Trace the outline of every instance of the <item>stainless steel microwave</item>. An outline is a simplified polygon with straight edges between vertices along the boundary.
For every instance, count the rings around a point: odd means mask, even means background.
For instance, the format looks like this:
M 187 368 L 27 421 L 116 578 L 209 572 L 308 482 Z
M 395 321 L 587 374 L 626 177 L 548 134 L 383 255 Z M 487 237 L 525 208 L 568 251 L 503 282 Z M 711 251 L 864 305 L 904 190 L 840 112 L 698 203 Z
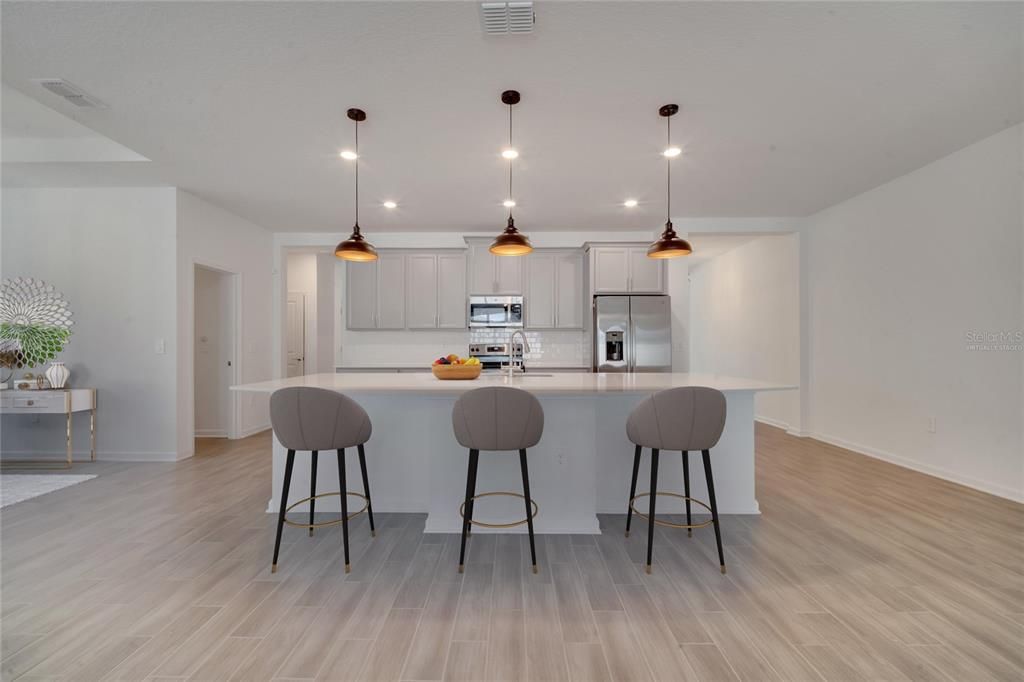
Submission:
M 470 296 L 469 301 L 469 327 L 523 327 L 523 296 Z

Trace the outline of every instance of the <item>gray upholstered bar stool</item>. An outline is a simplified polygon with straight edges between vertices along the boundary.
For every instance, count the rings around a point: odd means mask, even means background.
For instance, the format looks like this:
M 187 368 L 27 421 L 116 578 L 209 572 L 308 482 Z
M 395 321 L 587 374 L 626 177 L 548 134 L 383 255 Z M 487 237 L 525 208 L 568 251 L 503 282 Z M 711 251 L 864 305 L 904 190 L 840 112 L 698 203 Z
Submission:
M 645 496 L 649 496 L 649 514 L 635 513 L 648 520 L 647 573 L 651 572 L 654 524 L 689 530 L 714 524 L 721 572 L 726 573 L 710 457 L 710 449 L 716 445 L 723 432 L 726 416 L 726 401 L 723 392 L 707 387 L 682 387 L 658 392 L 641 402 L 630 414 L 627 424 L 627 437 L 636 444 L 625 533 L 628 538 L 635 499 Z M 657 491 L 659 450 L 677 450 L 682 452 L 684 495 Z M 702 451 L 709 500 L 708 504 L 690 497 L 688 455 L 691 450 Z M 687 524 L 678 524 L 655 519 L 656 495 L 665 495 L 685 499 Z M 636 495 L 636 487 L 640 460 L 643 447 L 652 448 L 650 492 Z M 712 520 L 693 525 L 691 517 L 691 501 L 711 511 Z
M 486 387 L 465 392 L 456 402 L 452 416 L 454 432 L 459 444 L 469 449 L 469 458 L 465 499 L 459 510 L 463 520 L 459 566 L 459 573 L 463 572 L 467 537 L 471 524 L 493 528 L 507 528 L 527 524 L 528 528 L 533 572 L 538 573 L 534 539 L 533 519 L 539 510 L 530 493 L 527 459 L 527 449 L 539 442 L 543 431 L 544 419 L 542 407 L 536 397 L 526 391 L 508 387 Z M 523 488 L 523 494 L 508 492 L 494 492 L 476 493 L 476 482 L 480 450 L 499 451 L 519 451 Z M 524 498 L 526 516 L 525 520 L 504 524 L 485 523 L 473 520 L 474 502 L 477 498 L 494 495 L 506 495 Z
M 348 521 L 363 511 L 367 511 L 371 535 L 375 535 L 365 458 L 364 444 L 369 440 L 372 428 L 368 414 L 361 406 L 350 398 L 337 392 L 311 387 L 291 387 L 274 391 L 270 401 L 270 415 L 273 431 L 281 445 L 287 449 L 286 467 L 281 497 L 272 567 L 272 572 L 276 572 L 284 524 L 307 528 L 312 536 L 314 528 L 342 524 L 343 534 L 345 572 L 350 572 Z M 310 496 L 288 505 L 288 499 L 296 451 L 311 451 Z M 339 492 L 317 494 L 316 487 L 318 455 L 320 450 L 336 450 L 340 483 Z M 345 459 L 345 450 L 349 447 L 357 447 L 364 491 L 363 495 L 347 491 Z M 339 520 L 314 523 L 315 499 L 339 495 L 342 516 Z M 295 507 L 309 501 L 309 524 L 304 524 L 286 519 L 286 513 Z M 362 497 L 365 502 L 363 509 L 348 514 L 347 495 Z

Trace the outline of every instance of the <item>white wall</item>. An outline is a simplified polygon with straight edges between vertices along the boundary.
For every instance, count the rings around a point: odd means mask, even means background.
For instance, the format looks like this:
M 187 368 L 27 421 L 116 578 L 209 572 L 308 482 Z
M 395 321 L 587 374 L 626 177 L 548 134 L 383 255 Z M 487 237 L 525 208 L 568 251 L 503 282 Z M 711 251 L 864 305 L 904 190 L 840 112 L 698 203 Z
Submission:
M 192 345 L 194 317 L 193 270 L 197 264 L 238 274 L 239 295 L 240 341 L 237 346 L 237 376 L 240 383 L 258 382 L 272 377 L 271 312 L 272 290 L 272 234 L 185 191 L 177 191 L 177 253 L 178 287 L 177 296 L 178 344 L 178 453 L 180 457 L 190 456 L 194 450 L 192 435 L 194 431 L 193 353 Z M 269 428 L 268 397 L 259 394 L 246 393 L 237 395 L 238 435 L 243 436 Z
M 228 388 L 232 384 L 233 369 L 228 363 L 234 361 L 233 321 L 235 317 L 233 309 L 235 296 L 232 275 L 198 266 L 195 270 L 195 335 L 193 340 L 194 356 L 195 400 L 194 408 L 196 436 L 227 437 L 230 429 L 232 396 Z
M 304 374 L 314 374 L 319 371 L 317 364 L 317 315 L 318 311 L 317 300 L 317 254 L 313 252 L 291 253 L 287 255 L 287 289 L 289 293 L 300 293 L 304 295 L 304 343 L 303 354 Z M 323 371 L 332 371 L 334 367 L 328 366 Z
M 691 371 L 699 373 L 712 373 L 748 377 L 776 383 L 799 385 L 800 356 L 799 271 L 799 235 L 790 234 L 760 237 L 690 269 L 690 311 Z M 798 391 L 760 393 L 755 399 L 755 413 L 758 418 L 785 428 L 798 428 L 800 400 Z
M 809 424 L 816 437 L 1013 499 L 1024 499 L 1022 351 L 970 351 L 966 334 L 1024 330 L 1022 291 L 1022 125 L 1017 125 L 884 185 L 809 217 L 805 233 L 808 330 Z M 929 418 L 936 419 L 936 432 L 929 433 Z
M 98 388 L 97 452 L 101 459 L 174 459 L 176 451 L 175 413 L 176 405 L 176 336 L 175 191 L 170 188 L 4 188 L 2 214 L 2 276 L 41 278 L 61 291 L 69 301 L 75 323 L 70 343 L 61 355 L 71 371 L 70 386 Z M 3 452 L 39 456 L 64 452 L 64 423 L 60 417 L 5 416 L 3 422 Z M 79 416 L 75 434 L 77 452 L 88 451 L 88 419 Z M 165 352 L 156 352 L 162 340 Z

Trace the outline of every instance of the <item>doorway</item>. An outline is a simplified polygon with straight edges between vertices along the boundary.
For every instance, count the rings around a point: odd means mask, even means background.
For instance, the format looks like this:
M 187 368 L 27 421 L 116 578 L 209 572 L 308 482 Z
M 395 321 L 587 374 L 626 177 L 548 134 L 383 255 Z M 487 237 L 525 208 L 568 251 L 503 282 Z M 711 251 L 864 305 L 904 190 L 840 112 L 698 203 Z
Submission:
M 305 311 L 306 307 L 305 294 L 298 292 L 289 292 L 287 297 L 286 318 L 286 351 L 287 355 L 286 376 L 291 377 L 301 376 L 305 374 L 305 332 L 306 326 Z
M 236 301 L 237 274 L 196 264 L 194 272 L 194 433 L 196 440 L 196 454 L 204 454 L 214 443 L 207 439 L 225 439 L 233 437 L 236 432 L 235 403 L 230 387 L 235 383 L 236 371 L 237 318 Z

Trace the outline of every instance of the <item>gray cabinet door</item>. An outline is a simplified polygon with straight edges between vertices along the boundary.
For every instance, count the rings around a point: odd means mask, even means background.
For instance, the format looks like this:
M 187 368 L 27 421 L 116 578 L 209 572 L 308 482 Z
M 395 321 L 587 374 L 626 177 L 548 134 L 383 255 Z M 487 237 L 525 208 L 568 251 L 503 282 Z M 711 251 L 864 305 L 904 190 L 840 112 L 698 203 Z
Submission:
M 530 255 L 527 267 L 527 286 L 524 303 L 526 314 L 526 328 L 535 329 L 555 328 L 556 321 L 556 255 L 549 253 L 535 253 Z
M 483 243 L 474 243 L 469 246 L 469 295 L 487 295 L 496 293 L 497 285 L 495 271 L 494 255 L 489 252 L 488 245 Z
M 437 303 L 438 327 L 448 329 L 467 328 L 467 319 L 466 261 L 465 254 L 440 254 L 437 258 Z
M 629 291 L 629 272 L 628 249 L 624 247 L 596 247 L 592 249 L 594 272 L 594 294 L 613 293 L 625 293 Z
M 631 293 L 664 293 L 663 269 L 664 260 L 647 258 L 647 247 L 631 247 L 628 249 L 630 290 Z
M 346 277 L 347 327 L 352 330 L 364 330 L 376 328 L 377 295 L 377 262 L 356 262 L 350 261 L 345 263 Z
M 496 287 L 495 293 L 506 295 L 522 295 L 524 291 L 523 284 L 523 268 L 525 260 L 531 256 L 493 256 Z
M 583 329 L 584 306 L 583 293 L 584 288 L 583 273 L 583 255 L 581 251 L 556 255 L 555 279 L 556 311 L 556 327 L 562 329 Z
M 434 254 L 409 254 L 406 258 L 407 282 L 406 280 L 407 324 L 410 329 L 432 329 L 437 327 L 438 307 L 438 260 Z
M 401 254 L 381 254 L 376 262 L 378 274 L 377 283 L 377 329 L 405 329 L 405 256 Z

